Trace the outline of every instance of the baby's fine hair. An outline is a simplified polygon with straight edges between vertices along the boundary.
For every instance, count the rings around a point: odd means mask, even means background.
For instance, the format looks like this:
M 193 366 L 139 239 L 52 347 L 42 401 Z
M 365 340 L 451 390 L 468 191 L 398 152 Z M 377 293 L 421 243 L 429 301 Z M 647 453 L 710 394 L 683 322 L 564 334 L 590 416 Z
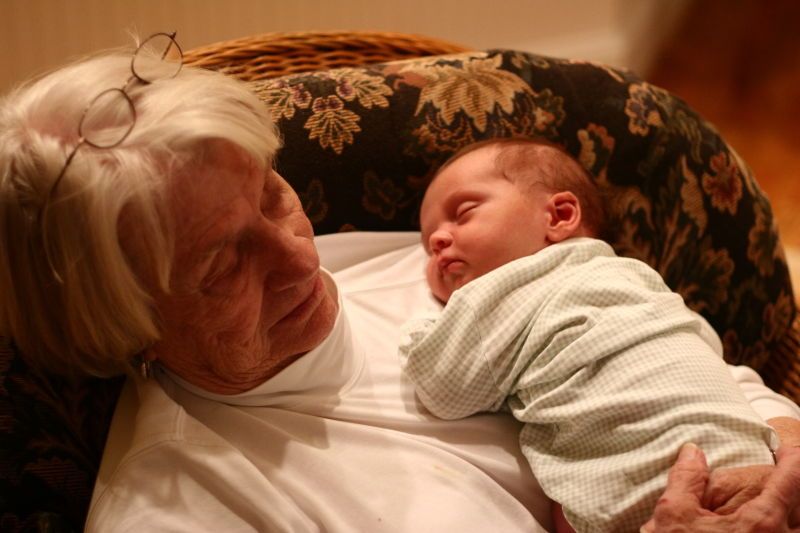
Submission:
M 160 326 L 153 302 L 153 290 L 169 291 L 174 238 L 165 210 L 166 189 L 174 175 L 202 162 L 208 143 L 220 140 L 232 143 L 266 168 L 280 146 L 280 138 L 265 106 L 243 84 L 218 73 L 184 67 L 176 77 L 148 84 L 132 83 L 127 90 L 135 108 L 136 121 L 128 137 L 118 147 L 102 149 L 81 145 L 49 202 L 46 230 L 42 228 L 42 208 L 56 179 L 79 140 L 78 125 L 89 101 L 104 90 L 123 86 L 131 76 L 131 51 L 102 54 L 70 65 L 22 85 L 0 100 L 0 334 L 11 337 L 31 364 L 65 374 L 113 375 L 125 372 L 133 359 L 160 338 Z M 120 245 L 120 236 L 137 236 L 136 257 Z M 53 263 L 64 283 L 57 282 L 49 263 Z M 113 116 L 105 116 L 99 122 L 114 125 Z M 143 272 L 152 286 L 142 284 Z
M 499 148 L 495 163 L 498 169 L 506 179 L 522 187 L 545 186 L 550 192 L 569 191 L 577 196 L 581 209 L 583 227 L 596 237 L 604 240 L 607 236 L 607 216 L 604 196 L 587 170 L 561 146 L 543 139 L 526 137 L 509 137 L 488 139 L 469 144 L 455 153 L 438 169 L 435 177 L 451 164 L 465 155 L 483 148 L 495 146 Z

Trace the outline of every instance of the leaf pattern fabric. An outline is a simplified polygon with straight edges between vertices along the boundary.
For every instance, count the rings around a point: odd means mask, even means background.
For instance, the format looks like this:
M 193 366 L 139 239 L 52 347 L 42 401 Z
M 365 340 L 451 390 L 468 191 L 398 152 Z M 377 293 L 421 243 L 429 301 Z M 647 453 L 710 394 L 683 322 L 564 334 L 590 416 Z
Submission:
M 677 97 L 626 72 L 583 61 L 569 61 L 515 51 L 497 50 L 399 61 L 365 67 L 299 75 L 250 84 L 260 95 L 266 86 L 302 87 L 315 101 L 336 98 L 335 107 L 340 133 L 308 134 L 306 110 L 293 116 L 275 113 L 287 145 L 279 159 L 279 171 L 303 192 L 313 178 L 321 180 L 327 215 L 314 221 L 317 233 L 335 232 L 341 229 L 394 230 L 416 229 L 419 205 L 427 183 L 440 164 L 459 148 L 483 138 L 518 135 L 541 136 L 564 146 L 588 169 L 609 199 L 615 233 L 612 244 L 618 253 L 642 259 L 656 268 L 693 309 L 704 314 L 723 337 L 728 334 L 726 360 L 759 368 L 788 332 L 795 313 L 788 272 L 770 206 L 746 165 L 707 122 Z M 352 87 L 368 87 L 378 104 L 370 107 L 356 98 L 342 99 L 342 79 Z M 789 307 L 781 316 L 764 311 L 783 297 Z

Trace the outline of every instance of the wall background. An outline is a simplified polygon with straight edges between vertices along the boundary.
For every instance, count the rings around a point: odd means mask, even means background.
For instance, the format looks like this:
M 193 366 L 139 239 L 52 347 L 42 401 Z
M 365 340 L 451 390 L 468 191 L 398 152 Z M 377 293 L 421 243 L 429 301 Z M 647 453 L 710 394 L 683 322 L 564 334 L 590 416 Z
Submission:
M 645 76 L 661 43 L 679 19 L 690 0 L 420 0 L 233 0 L 2 0 L 3 15 L 0 19 L 0 93 L 4 93 L 13 85 L 33 75 L 90 52 L 129 44 L 128 31 L 137 31 L 142 37 L 156 31 L 177 31 L 180 44 L 185 49 L 222 40 L 266 32 L 317 30 L 370 30 L 418 33 L 481 49 L 497 47 L 518 49 L 556 56 L 594 60 L 632 69 Z

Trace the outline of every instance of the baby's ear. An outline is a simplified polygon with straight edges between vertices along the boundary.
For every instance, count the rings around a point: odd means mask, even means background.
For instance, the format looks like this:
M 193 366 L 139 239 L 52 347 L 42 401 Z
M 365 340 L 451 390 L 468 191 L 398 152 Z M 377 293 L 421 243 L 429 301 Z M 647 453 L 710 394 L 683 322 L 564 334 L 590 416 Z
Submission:
M 552 243 L 560 242 L 571 237 L 578 236 L 582 228 L 581 223 L 581 211 L 580 204 L 576 196 L 572 192 L 566 191 L 561 191 L 551 195 L 546 206 L 548 216 L 547 239 Z

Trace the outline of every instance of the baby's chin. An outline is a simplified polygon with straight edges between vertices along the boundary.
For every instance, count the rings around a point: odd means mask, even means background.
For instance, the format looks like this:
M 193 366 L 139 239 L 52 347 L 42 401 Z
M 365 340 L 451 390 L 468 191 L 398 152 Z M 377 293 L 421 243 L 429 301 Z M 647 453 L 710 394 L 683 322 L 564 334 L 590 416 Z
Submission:
M 439 287 L 435 287 L 431 286 L 431 292 L 436 299 L 442 303 L 446 304 L 453 292 L 446 290 Z
M 459 278 L 459 279 L 450 284 L 443 283 L 439 284 L 434 288 L 432 288 L 432 292 L 437 299 L 443 303 L 447 303 L 454 292 L 459 289 L 470 280 L 464 280 Z

